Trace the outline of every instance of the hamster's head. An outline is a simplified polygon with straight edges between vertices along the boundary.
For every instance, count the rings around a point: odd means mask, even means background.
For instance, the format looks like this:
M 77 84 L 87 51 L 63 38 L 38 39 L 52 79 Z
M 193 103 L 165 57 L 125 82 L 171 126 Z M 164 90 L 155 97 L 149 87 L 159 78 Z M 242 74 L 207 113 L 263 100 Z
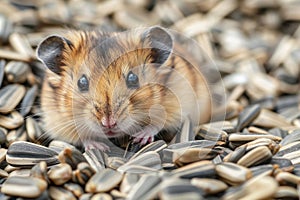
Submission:
M 42 41 L 37 50 L 37 56 L 48 69 L 48 78 L 55 79 L 59 86 L 43 93 L 49 92 L 58 97 L 52 108 L 58 109 L 58 113 L 68 113 L 64 119 L 75 126 L 80 139 L 99 137 L 117 137 L 127 134 L 132 136 L 143 130 L 158 132 L 168 123 L 172 123 L 176 119 L 180 118 L 178 111 L 178 103 L 176 94 L 165 86 L 168 75 L 167 71 L 172 68 L 166 64 L 171 57 L 173 46 L 173 40 L 171 36 L 165 29 L 156 26 L 150 28 L 133 31 L 118 33 L 84 32 L 76 31 L 65 36 L 53 35 Z

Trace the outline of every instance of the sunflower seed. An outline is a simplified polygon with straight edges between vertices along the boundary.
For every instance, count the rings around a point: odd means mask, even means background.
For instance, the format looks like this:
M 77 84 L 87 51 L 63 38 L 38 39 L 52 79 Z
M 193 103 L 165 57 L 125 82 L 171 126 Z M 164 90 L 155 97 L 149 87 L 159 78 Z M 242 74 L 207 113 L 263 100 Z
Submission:
M 26 120 L 26 128 L 27 134 L 30 140 L 34 142 L 39 140 L 38 139 L 41 137 L 42 134 L 42 131 L 39 125 L 33 118 L 29 117 L 27 117 Z
M 63 185 L 66 190 L 67 188 L 67 190 L 72 192 L 74 196 L 75 195 L 76 197 L 80 197 L 84 192 L 81 186 L 77 184 L 73 183 L 66 183 Z
M 252 177 L 252 174 L 250 170 L 249 169 L 239 165 L 233 163 L 229 163 L 221 163 L 217 165 L 216 166 L 216 172 L 219 177 L 227 183 L 231 185 L 236 185 L 242 183 L 246 181 Z
M 274 165 L 270 164 L 266 164 L 264 165 L 259 165 L 254 167 L 248 168 L 251 170 L 253 177 L 258 176 L 258 175 L 262 176 L 262 174 L 265 175 L 271 176 L 276 167 Z
M 25 55 L 31 58 L 35 58 L 35 53 L 32 48 L 29 42 L 25 36 L 15 32 L 11 34 L 9 38 L 10 43 L 13 48 L 20 53 L 20 54 Z
M 203 193 L 203 191 L 190 183 L 190 182 L 186 180 L 182 180 L 178 179 L 179 180 L 173 179 L 175 180 L 170 179 L 172 180 L 164 181 L 161 185 L 161 191 L 159 192 L 159 196 L 161 200 L 174 199 L 178 200 L 181 199 L 195 199 L 199 200 L 204 199 L 202 195 Z
M 224 191 L 228 188 L 227 184 L 226 184 L 223 182 L 218 180 L 206 178 L 194 178 L 192 179 L 191 180 L 191 184 L 199 188 L 207 194 L 215 194 Z
M 0 88 L 2 85 L 5 71 L 4 73 L 4 71 L 6 63 L 4 60 L 0 60 Z M 1 15 L 0 17 L 1 19 Z
M 29 177 L 24 177 L 12 176 L 7 179 L 3 184 L 1 188 L 1 192 L 8 195 L 17 196 L 27 198 L 38 198 L 47 187 L 47 182 L 43 180 L 37 178 Z
M 31 171 L 29 170 L 31 169 L 20 169 L 12 171 L 9 175 L 9 177 L 15 176 L 22 177 L 29 177 Z
M 282 171 L 291 172 L 294 170 L 294 166 L 292 162 L 289 159 L 277 157 L 273 156 L 271 161 L 270 164 L 274 165 L 278 165 L 279 167 Z
M 107 155 L 102 151 L 98 149 L 89 149 L 91 150 L 86 150 L 84 154 L 83 154 L 88 162 L 95 172 L 99 172 L 101 170 L 105 168 L 107 161 Z
M 20 108 L 20 113 L 22 116 L 26 116 L 30 111 L 33 105 L 35 99 L 37 95 L 38 89 L 37 85 L 35 85 L 31 87 L 26 93 L 21 103 Z
M 158 140 L 158 141 L 153 142 L 147 145 L 141 149 L 130 158 L 130 160 L 131 160 L 143 154 L 144 153 L 152 151 L 159 153 L 160 152 L 165 148 L 167 147 L 167 146 L 166 142 L 162 140 Z
M 27 77 L 30 72 L 30 68 L 28 64 L 24 62 L 16 61 L 10 61 L 5 67 L 5 73 L 8 81 L 12 83 L 24 83 L 27 79 Z
M 285 185 L 289 184 L 296 185 L 299 183 L 300 183 L 300 177 L 297 176 L 287 172 L 278 172 L 280 173 L 276 174 L 275 178 L 281 185 Z
M 76 149 L 76 147 L 71 144 L 68 143 L 63 141 L 58 140 L 54 140 L 50 142 L 49 147 L 52 150 L 58 153 L 56 154 L 58 154 L 62 151 L 67 148 L 74 149 Z
M 228 136 L 226 132 L 218 129 L 216 128 L 212 128 L 210 127 L 207 129 L 203 127 L 199 127 L 201 128 L 197 131 L 197 136 L 200 137 L 196 139 L 203 139 L 215 141 L 221 141 L 226 142 Z
M 72 170 L 70 166 L 70 165 L 63 163 L 57 165 L 52 167 L 50 171 L 48 173 L 49 179 L 56 185 L 61 185 L 65 183 L 71 179 L 72 177 Z
M 108 195 L 110 194 L 103 193 L 100 193 L 93 195 L 90 200 L 113 200 L 112 196 Z
M 20 141 L 21 142 L 15 142 L 10 145 L 7 152 L 6 159 L 6 160 L 9 164 L 18 166 L 19 165 L 28 165 L 32 166 L 40 162 L 41 161 L 46 161 L 47 165 L 53 165 L 58 163 L 57 157 L 57 153 L 53 151 L 46 147 L 32 143 Z
M 236 129 L 238 131 L 239 131 L 246 127 L 256 119 L 259 114 L 261 110 L 261 109 L 260 105 L 256 104 L 252 106 L 248 108 L 247 108 L 243 111 L 240 114 L 238 118 L 238 123 Z
M 41 162 L 37 164 L 32 168 L 31 169 L 30 176 L 37 178 L 39 178 L 48 182 L 47 167 L 47 163 L 44 161 Z
M 155 198 L 158 191 L 159 184 L 161 181 L 161 179 L 159 177 L 150 175 L 143 175 L 128 194 L 127 199 L 130 200 L 149 199 L 153 199 Z
M 262 109 L 259 115 L 254 121 L 253 123 L 254 125 L 268 128 L 281 127 L 288 127 L 292 125 L 284 118 L 276 113 L 273 112 L 265 109 Z
M 85 185 L 88 180 L 93 176 L 95 172 L 94 171 L 88 163 L 82 162 L 84 163 L 80 163 L 77 165 L 77 169 L 74 171 L 73 172 L 72 177 L 72 181 L 81 185 Z
M 16 84 L 12 84 L 4 87 L 0 90 L 0 112 L 5 114 L 11 112 L 19 103 L 23 97 L 26 91 L 24 86 Z
M 113 169 L 117 169 L 125 164 L 127 160 L 125 158 L 117 157 L 108 157 L 107 161 L 107 165 L 108 167 Z
M 49 194 L 51 198 L 51 199 L 56 200 L 64 199 L 65 200 L 76 200 L 76 197 L 72 194 L 73 193 L 63 188 L 54 186 L 50 186 L 49 189 Z
M 185 149 L 184 151 L 180 150 L 178 151 L 174 151 L 173 157 L 172 161 L 178 165 L 180 166 L 186 164 L 203 160 L 210 160 L 214 158 L 219 154 L 222 153 L 219 151 L 214 149 L 206 148 L 192 148 L 190 149 Z
M 283 139 L 280 143 L 282 146 L 286 145 L 293 142 L 300 141 L 299 137 L 300 131 L 300 129 L 295 129 L 297 130 L 294 130 Z
M 80 151 L 75 148 L 72 148 L 66 147 L 64 150 L 59 153 L 58 158 L 61 163 L 65 163 L 69 164 L 72 168 L 73 170 L 76 169 L 77 165 L 82 162 L 87 162 L 87 161 Z
M 124 176 L 120 186 L 120 190 L 122 193 L 126 193 L 127 194 L 132 190 L 134 186 L 138 181 L 140 177 L 138 174 L 132 173 L 128 173 L 124 174 Z
M 260 146 L 252 150 L 247 153 L 241 158 L 238 160 L 237 164 L 247 167 L 254 166 L 252 165 L 257 165 L 263 163 L 267 161 L 270 161 L 272 157 L 272 153 L 270 151 L 268 147 L 264 146 Z
M 213 162 L 207 161 L 200 161 L 182 167 L 172 171 L 171 174 L 176 177 L 191 179 L 192 178 L 210 178 L 215 177 L 216 173 L 215 169 L 215 165 L 211 163 Z
M 126 172 L 126 170 L 130 169 L 130 166 L 133 165 L 133 166 L 135 165 L 145 167 L 149 167 L 155 170 L 158 170 L 162 168 L 161 161 L 159 154 L 153 151 L 151 151 L 143 154 L 130 160 L 126 163 L 118 168 L 118 171 L 122 172 Z
M 0 44 L 7 42 L 9 36 L 13 30 L 12 23 L 9 18 L 5 17 L 2 13 L 0 16 Z
M 0 146 L 4 144 L 6 141 L 7 130 L 1 127 L 0 128 Z
M 231 162 L 236 163 L 246 152 L 246 147 L 247 149 L 246 145 L 243 145 L 237 148 L 232 152 L 225 156 L 223 160 L 225 162 Z
M 85 191 L 88 192 L 96 193 L 97 192 L 106 192 L 117 186 L 121 181 L 123 177 L 123 176 L 120 172 L 110 169 L 107 168 L 93 175 L 91 178 L 87 183 L 85 187 Z
M 274 198 L 279 199 L 299 199 L 298 193 L 296 189 L 292 187 L 288 186 L 279 186 L 276 193 L 275 192 Z

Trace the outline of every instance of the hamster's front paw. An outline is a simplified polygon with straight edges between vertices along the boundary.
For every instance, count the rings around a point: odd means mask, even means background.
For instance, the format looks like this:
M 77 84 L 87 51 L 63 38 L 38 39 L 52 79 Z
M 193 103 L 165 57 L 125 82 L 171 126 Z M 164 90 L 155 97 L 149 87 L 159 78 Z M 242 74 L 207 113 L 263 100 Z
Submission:
M 88 150 L 95 149 L 99 149 L 104 152 L 110 152 L 110 150 L 109 145 L 108 147 L 105 143 L 97 141 L 87 140 L 89 141 L 84 141 L 83 143 L 86 151 Z
M 146 145 L 144 144 L 150 143 L 154 141 L 154 136 L 156 132 L 157 131 L 153 131 L 153 129 L 147 128 L 145 128 L 145 129 L 134 134 L 133 137 L 135 137 L 133 141 L 133 142 L 138 143 L 142 144 L 140 145 Z

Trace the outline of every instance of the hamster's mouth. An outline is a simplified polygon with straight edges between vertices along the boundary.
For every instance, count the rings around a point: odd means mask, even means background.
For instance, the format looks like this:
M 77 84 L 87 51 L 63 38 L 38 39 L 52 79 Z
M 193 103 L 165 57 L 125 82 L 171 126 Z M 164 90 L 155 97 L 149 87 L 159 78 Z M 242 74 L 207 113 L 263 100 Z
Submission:
M 117 133 L 114 132 L 110 130 L 105 133 L 105 134 L 110 137 L 115 136 Z

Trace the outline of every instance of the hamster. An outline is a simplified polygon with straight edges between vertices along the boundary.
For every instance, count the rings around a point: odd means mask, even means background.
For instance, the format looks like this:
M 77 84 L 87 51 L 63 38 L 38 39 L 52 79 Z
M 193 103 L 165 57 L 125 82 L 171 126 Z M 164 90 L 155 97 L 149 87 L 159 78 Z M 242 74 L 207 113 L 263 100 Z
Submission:
M 42 88 L 41 105 L 45 129 L 48 135 L 52 138 L 60 139 L 75 144 L 83 144 L 87 148 L 93 147 L 108 151 L 107 145 L 97 141 L 102 138 L 118 138 L 126 135 L 142 145 L 152 142 L 158 133 L 176 133 L 180 130 L 183 119 L 190 118 L 194 125 L 208 121 L 211 115 L 211 100 L 208 83 L 198 67 L 194 65 L 185 50 L 176 41 L 173 35 L 167 30 L 159 26 L 155 26 L 117 33 L 106 33 L 99 31 L 70 31 L 63 35 L 52 35 L 43 40 L 37 48 L 37 58 L 47 67 L 45 79 Z

